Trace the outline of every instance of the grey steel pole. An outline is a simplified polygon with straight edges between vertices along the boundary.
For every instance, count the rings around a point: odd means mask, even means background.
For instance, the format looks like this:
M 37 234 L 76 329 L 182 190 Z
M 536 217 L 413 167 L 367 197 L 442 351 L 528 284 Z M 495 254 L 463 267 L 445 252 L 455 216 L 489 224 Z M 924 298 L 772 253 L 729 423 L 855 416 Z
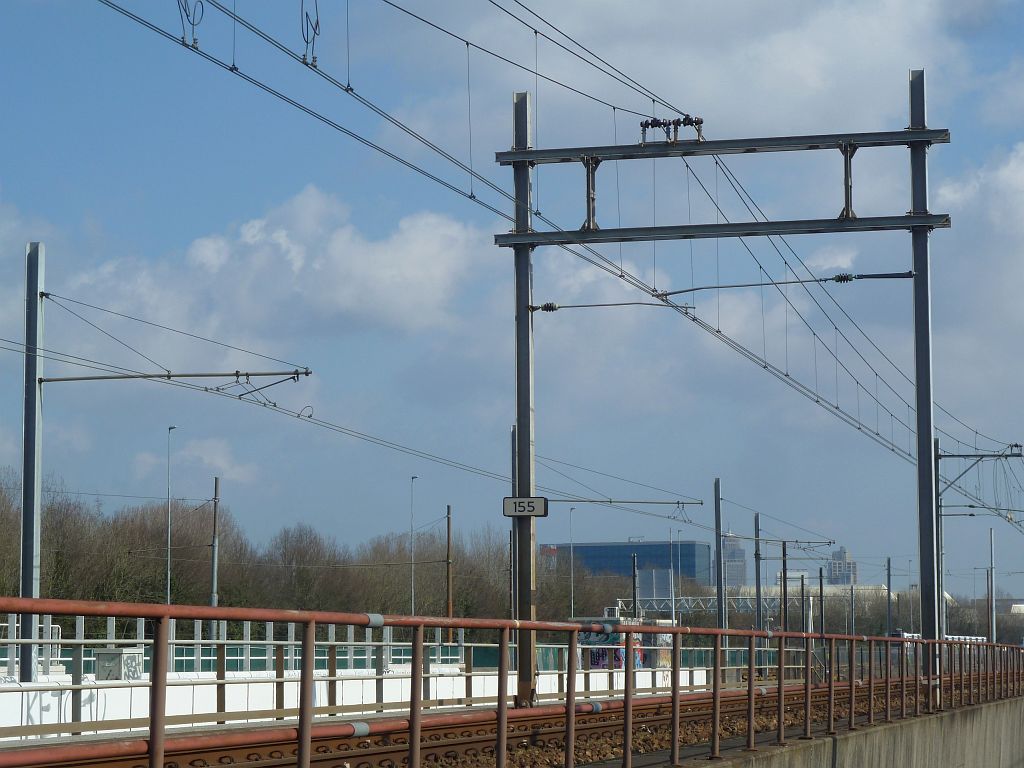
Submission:
M 805 574 L 801 574 L 800 579 L 801 616 L 801 632 L 807 632 L 806 599 L 806 579 Z
M 990 642 L 997 643 L 996 620 L 995 593 L 994 549 L 994 529 L 990 527 L 990 546 L 989 587 L 989 617 L 991 630 L 990 633 Z
M 210 604 L 213 608 L 218 606 L 218 573 L 219 567 L 218 558 L 219 552 L 218 523 L 219 501 L 220 497 L 219 488 L 219 477 L 214 477 L 214 484 L 213 509 L 213 527 L 211 547 L 211 597 Z
M 171 461 L 171 432 L 177 428 L 172 424 L 167 430 L 167 436 L 166 501 L 166 604 L 171 604 L 171 577 L 172 533 L 171 488 L 171 471 L 170 467 Z
M 42 431 L 42 397 L 40 380 L 43 370 L 43 363 L 36 351 L 42 348 L 43 326 L 43 299 L 40 294 L 44 290 L 45 248 L 41 242 L 29 242 L 26 248 L 26 304 L 23 437 L 22 510 L 20 577 L 20 597 L 40 598 L 41 467 Z M 35 681 L 37 646 L 31 643 L 19 645 L 19 679 L 22 683 Z M 34 614 L 20 614 L 19 638 L 35 640 L 38 628 L 38 616 Z
M 211 590 L 210 603 L 211 607 L 217 607 L 219 602 L 218 587 L 219 557 L 218 520 L 219 502 L 219 477 L 214 477 L 213 515 L 213 525 L 211 547 Z M 210 620 L 209 637 L 216 640 L 217 621 Z
M 783 632 L 789 632 L 788 617 L 788 570 L 787 541 L 782 541 L 782 581 L 780 593 L 780 616 Z
M 727 625 L 723 554 L 722 549 L 722 526 L 721 503 L 721 483 L 719 478 L 715 478 L 713 487 L 714 495 L 715 521 L 716 582 L 718 629 L 725 629 Z
M 517 578 L 516 523 L 514 517 L 511 521 L 509 545 L 509 579 L 510 619 L 515 620 L 517 616 L 516 596 L 518 592 L 517 587 Z M 515 497 L 518 492 L 517 453 L 517 428 L 513 424 L 510 431 L 511 443 L 511 496 Z M 512 643 L 516 642 L 517 635 L 514 631 L 511 635 Z
M 450 504 L 446 506 L 446 539 L 447 543 L 446 552 L 446 602 L 447 616 L 450 620 L 454 615 L 454 598 L 452 544 L 452 510 Z M 452 634 L 453 630 L 450 626 L 448 629 L 448 643 L 452 644 Z
M 823 636 L 826 630 L 825 625 L 824 596 L 824 571 L 823 567 L 819 567 L 819 604 L 820 618 L 819 622 L 820 626 L 820 632 Z
M 672 627 L 676 625 L 676 563 L 674 547 L 674 530 L 670 525 L 669 532 L 670 564 L 670 598 L 671 602 L 670 611 Z
M 852 635 L 856 634 L 855 599 L 855 585 L 851 583 L 850 588 L 850 634 Z
M 892 594 L 891 581 L 892 577 L 891 564 L 891 557 L 886 557 L 886 584 L 887 600 L 886 623 L 886 637 L 892 637 Z
M 632 554 L 632 585 L 633 607 L 633 619 L 640 619 L 638 577 L 637 555 L 634 551 Z
M 572 514 L 575 508 L 570 506 L 569 513 L 569 527 L 570 549 L 570 619 L 575 616 L 574 585 L 574 544 L 572 522 Z
M 411 608 L 410 615 L 415 617 L 416 613 L 415 586 L 415 543 L 414 520 L 414 483 L 418 476 L 413 475 L 410 479 L 410 543 L 409 547 L 410 553 L 410 588 Z
M 939 439 L 935 438 L 933 443 L 936 513 L 935 521 L 936 537 L 936 586 L 939 603 L 938 608 L 938 635 L 940 639 L 945 638 L 947 630 L 947 609 L 944 585 L 944 550 L 942 504 L 940 485 L 940 450 Z
M 516 439 L 517 497 L 535 496 L 534 423 L 534 374 L 532 312 L 532 250 L 530 246 L 521 245 L 514 248 L 515 273 L 516 379 Z M 517 588 L 518 620 L 536 620 L 536 564 L 535 553 L 536 523 L 534 517 L 515 517 L 517 553 Z M 536 654 L 535 631 L 520 631 L 517 636 L 517 706 L 528 706 L 535 700 Z M 520 234 L 532 230 L 532 196 L 529 161 L 513 162 L 515 202 L 515 231 Z M 514 149 L 523 150 L 532 147 L 530 94 L 518 91 L 514 96 Z
M 912 230 L 916 399 L 916 415 L 918 511 L 920 565 L 920 585 L 921 631 L 923 639 L 938 639 L 938 604 L 936 558 L 936 511 L 934 462 L 926 459 L 932 455 L 934 434 L 933 416 L 929 226 L 914 226 Z M 912 202 L 911 213 L 922 213 L 928 211 L 927 145 L 919 142 L 910 142 Z M 910 129 L 926 126 L 925 70 L 911 70 L 910 75 Z
M 756 630 L 763 630 L 764 626 L 763 619 L 762 593 L 761 570 L 760 527 L 759 520 L 759 513 L 754 513 L 754 525 L 755 547 L 754 551 L 755 569 L 755 593 L 756 601 L 755 612 Z
M 509 535 L 509 548 L 508 552 L 509 558 L 508 572 L 509 582 L 509 611 L 510 619 L 515 620 L 516 616 L 515 593 L 514 562 L 515 562 L 514 553 L 514 531 L 510 530 Z

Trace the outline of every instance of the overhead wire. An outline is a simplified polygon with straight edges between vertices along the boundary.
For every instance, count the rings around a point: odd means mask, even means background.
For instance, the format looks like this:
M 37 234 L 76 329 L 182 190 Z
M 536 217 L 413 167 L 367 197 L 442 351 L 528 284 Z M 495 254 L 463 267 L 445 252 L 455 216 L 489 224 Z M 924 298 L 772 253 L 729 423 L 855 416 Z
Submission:
M 280 92 L 224 63 L 215 57 L 192 48 L 198 53 L 211 62 L 236 73 L 252 84 L 333 127 L 369 147 L 378 151 L 464 197 L 472 199 L 507 220 L 512 220 L 510 216 L 484 203 L 477 198 L 425 170 L 351 131 Z M 708 332 L 714 331 L 717 336 L 734 349 L 771 372 L 783 381 L 817 402 L 823 405 L 816 392 L 812 394 L 806 386 L 796 384 L 787 376 L 778 376 L 778 370 L 738 342 L 727 338 L 715 329 L 706 328 Z M 620 265 L 617 271 L 613 269 L 616 265 L 588 246 L 584 246 L 600 263 L 573 249 L 563 246 L 565 250 L 604 270 L 625 280 L 632 285 L 651 293 L 651 288 L 638 278 L 622 270 Z M 167 32 L 108 0 L 99 0 L 104 4 L 173 41 L 174 36 Z M 903 455 L 903 451 L 897 448 L 893 440 L 886 441 L 876 430 L 874 434 L 864 430 L 858 419 L 842 414 L 840 418 L 889 448 L 899 455 Z M 676 305 L 677 310 L 701 326 L 701 321 L 688 312 L 688 308 Z M 229 12 L 215 0 L 210 0 L 220 9 L 237 18 L 236 14 Z M 436 27 L 434 24 L 419 17 L 424 22 Z M 544 221 L 554 226 L 552 222 L 540 217 Z M 508 193 L 501 189 L 501 193 L 507 197 Z M 386 0 L 381 0 L 391 5 L 397 7 Z M 892 419 L 897 418 L 890 412 Z M 456 35 L 460 40 L 467 41 Z M 457 159 L 452 161 L 458 163 Z
M 181 380 L 161 378 L 145 378 L 140 381 L 168 385 L 217 396 L 258 406 L 282 415 L 298 419 L 299 421 L 401 453 L 506 484 L 511 483 L 511 476 L 479 467 L 457 460 L 412 447 L 304 413 L 304 409 L 294 410 L 273 402 L 265 402 L 223 392 L 216 388 Z M 538 484 L 537 489 L 571 499 L 582 501 L 591 501 L 596 505 L 637 515 L 668 519 L 670 516 L 602 500 L 597 502 L 575 492 Z M 35 355 L 39 358 L 111 373 L 142 373 L 128 368 L 100 363 L 81 362 L 88 359 L 70 355 L 68 359 L 48 356 L 37 351 Z M 0 350 L 14 352 L 21 355 L 32 354 L 23 348 L 0 347 Z M 0 337 L 0 342 L 9 341 Z
M 583 57 L 579 57 L 597 70 L 613 77 L 616 81 L 623 83 L 622 78 L 613 76 L 612 72 L 623 77 L 635 86 L 634 90 L 639 94 L 656 100 L 665 107 L 683 115 L 687 114 L 636 80 L 612 65 L 605 59 L 519 0 L 512 1 L 560 35 L 600 62 L 604 67 L 599 66 Z M 892 367 L 913 387 L 914 382 L 881 348 L 854 319 L 829 290 L 823 285 L 822 287 L 829 299 L 856 329 L 883 358 Z M 763 220 L 769 220 L 722 158 L 716 158 L 716 163 L 720 163 L 723 171 L 744 193 Z M 778 237 L 806 271 L 814 278 L 814 274 L 785 237 Z M 974 429 L 938 403 L 934 403 L 935 407 L 966 429 Z M 532 28 L 531 24 L 498 5 L 494 0 L 488 0 L 494 5 L 526 26 Z M 989 441 L 1002 446 L 1008 445 L 1007 441 L 985 436 Z M 860 352 L 844 334 L 846 340 L 856 351 Z M 954 439 L 956 439 L 940 428 L 936 430 Z M 838 325 L 829 318 L 838 333 Z M 819 305 L 823 313 L 828 317 L 827 312 Z M 809 289 L 804 289 L 813 297 Z M 901 397 L 893 388 L 893 393 Z
M 96 330 L 154 365 L 163 371 L 170 373 L 169 369 L 154 360 L 126 342 L 115 336 L 104 329 L 58 301 L 48 296 L 53 304 L 54 304 Z
M 225 342 L 210 338 L 114 310 L 51 292 L 44 292 L 44 298 L 54 298 L 143 324 L 177 334 L 271 361 L 278 362 L 293 368 L 304 368 L 305 366 L 300 365 L 255 351 L 229 344 Z
M 91 491 L 70 490 L 44 487 L 41 493 L 50 495 L 87 496 L 91 497 L 135 499 L 139 500 L 166 501 L 166 496 L 157 496 Z M 170 501 L 187 502 L 203 501 L 198 498 L 172 496 Z M 24 489 L 21 485 L 0 485 L 0 490 L 13 491 L 20 491 Z
M 379 0 L 384 4 L 440 32 L 498 60 L 525 72 L 537 76 L 546 81 L 597 103 L 610 107 L 617 106 L 612 103 L 574 87 L 553 77 L 543 74 L 538 74 L 531 67 L 519 63 L 471 41 L 466 38 L 399 5 L 391 0 Z M 641 117 L 649 118 L 651 115 L 624 107 L 618 106 L 619 110 Z M 214 0 L 208 0 L 218 7 L 219 3 Z

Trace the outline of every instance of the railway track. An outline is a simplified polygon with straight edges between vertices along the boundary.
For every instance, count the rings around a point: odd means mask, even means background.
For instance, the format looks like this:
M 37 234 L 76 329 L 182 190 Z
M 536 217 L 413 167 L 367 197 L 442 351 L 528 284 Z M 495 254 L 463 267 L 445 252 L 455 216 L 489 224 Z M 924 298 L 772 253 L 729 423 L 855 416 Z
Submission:
M 166 736 L 164 768 L 204 768 L 227 765 L 237 768 L 270 768 L 296 765 L 297 727 L 249 726 Z M 313 725 L 311 763 L 326 768 L 397 768 L 408 761 L 409 720 L 402 718 L 380 717 L 361 722 L 321 721 Z M 424 714 L 421 726 L 421 764 L 443 768 L 471 768 L 494 765 L 497 716 L 496 711 L 476 709 Z M 565 707 L 553 705 L 508 711 L 507 744 L 509 766 L 564 765 Z M 44 765 L 59 768 L 148 768 L 146 739 L 90 740 L 63 748 L 46 748 L 46 762 L 39 762 L 43 748 L 0 750 L 0 766 Z M 621 756 L 624 725 L 622 699 L 577 703 L 575 721 L 575 759 L 580 765 Z M 635 697 L 632 703 L 633 751 L 642 753 L 667 750 L 671 744 L 672 708 L 670 695 Z M 713 699 L 711 691 L 680 696 L 679 730 L 681 745 L 700 745 L 710 740 Z M 720 734 L 728 738 L 748 732 L 748 701 L 746 688 L 722 691 L 720 705 Z M 907 678 L 905 690 L 898 679 L 893 677 L 888 708 L 895 719 L 926 709 L 927 691 L 923 680 Z M 778 728 L 778 687 L 772 685 L 755 687 L 754 722 L 756 732 L 772 732 Z M 804 684 L 786 686 L 784 705 L 787 730 L 805 727 Z M 812 686 L 810 716 L 816 730 L 829 726 L 829 686 L 821 684 Z M 849 683 L 836 683 L 832 691 L 831 717 L 836 725 L 849 722 Z M 868 720 L 869 687 L 859 680 L 854 687 L 856 721 Z M 875 680 L 873 708 L 876 721 L 882 721 L 886 712 L 884 680 Z M 943 680 L 943 696 L 964 695 L 956 675 Z M 984 679 L 975 681 L 976 701 L 987 686 Z

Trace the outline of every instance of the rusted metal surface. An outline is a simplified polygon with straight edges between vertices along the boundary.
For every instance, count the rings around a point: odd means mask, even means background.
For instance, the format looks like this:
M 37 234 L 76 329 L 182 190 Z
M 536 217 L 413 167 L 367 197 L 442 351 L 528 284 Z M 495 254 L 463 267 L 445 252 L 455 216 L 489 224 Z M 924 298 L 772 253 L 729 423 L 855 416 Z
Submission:
M 713 665 L 711 731 L 710 758 L 715 759 L 720 757 L 721 720 L 722 666 L 722 637 L 717 635 L 714 639 L 713 654 Z
M 240 764 L 309 766 L 313 761 L 339 759 L 370 767 L 420 763 L 461 755 L 491 756 L 498 767 L 505 768 L 508 754 L 522 750 L 548 750 L 544 765 L 575 765 L 576 750 L 619 743 L 623 766 L 631 766 L 633 749 L 659 744 L 678 763 L 680 743 L 705 743 L 712 757 L 720 756 L 721 736 L 747 734 L 747 747 L 753 746 L 759 716 L 768 730 L 773 712 L 780 744 L 786 743 L 786 705 L 803 706 L 804 736 L 813 735 L 812 723 L 819 723 L 834 733 L 837 702 L 845 701 L 847 728 L 856 728 L 858 716 L 873 723 L 875 707 L 875 647 L 885 651 L 884 696 L 887 720 L 891 715 L 894 689 L 891 671 L 894 651 L 899 651 L 898 703 L 905 718 L 911 696 L 915 713 L 933 709 L 937 686 L 939 705 L 954 706 L 958 678 L 961 703 L 1001 699 L 1021 693 L 1022 651 L 1004 646 L 820 635 L 829 652 L 826 684 L 811 684 L 813 636 L 797 632 L 773 633 L 692 628 L 422 617 L 395 617 L 364 614 L 107 603 L 0 598 L 0 611 L 98 616 L 138 616 L 155 619 L 149 736 L 0 750 L 0 768 L 39 766 L 110 766 L 114 768 L 164 768 L 168 765 Z M 165 735 L 169 619 L 295 621 L 303 626 L 298 718 L 295 725 L 267 725 L 190 735 L 179 732 Z M 408 718 L 376 717 L 366 722 L 314 721 L 313 692 L 316 623 L 408 627 L 413 631 Z M 500 631 L 497 707 L 441 712 L 425 710 L 428 678 L 423 671 L 425 627 L 463 627 Z M 508 710 L 509 632 L 525 628 L 566 634 L 569 654 L 565 657 L 564 699 L 556 704 Z M 577 702 L 576 676 L 579 631 L 624 633 L 626 657 L 621 697 Z M 672 688 L 668 695 L 645 695 L 650 689 L 636 689 L 636 636 L 672 634 Z M 712 680 L 705 690 L 683 694 L 678 686 L 683 635 L 705 638 L 713 644 Z M 747 685 L 731 687 L 724 684 L 723 637 L 745 638 Z M 776 684 L 756 686 L 758 637 L 777 638 Z M 857 642 L 868 644 L 867 684 L 858 679 Z M 836 642 L 847 643 L 846 682 L 840 680 Z M 218 645 L 217 698 L 221 701 L 225 684 L 221 649 Z M 338 663 L 332 647 L 329 669 L 336 674 Z M 296 711 L 274 711 L 267 717 L 283 717 Z M 803 651 L 803 664 L 787 665 Z M 913 667 L 908 665 L 909 648 L 914 650 Z
M 748 655 L 747 674 L 748 678 L 747 693 L 747 734 L 746 751 L 755 751 L 756 722 L 755 717 L 756 655 L 756 639 L 753 635 L 748 640 Z M 675 750 L 673 760 L 673 765 L 678 764 L 678 747 L 676 743 L 678 737 L 677 732 L 673 733 L 673 746 Z M 676 684 L 673 688 L 674 693 L 679 688 Z M 679 727 L 674 722 L 677 731 Z
M 315 640 L 316 622 L 310 621 L 303 626 L 301 666 L 298 739 L 297 754 L 297 768 L 310 768 L 312 739 L 311 734 L 313 715 Z
M 150 675 L 150 721 L 148 746 L 149 760 L 149 768 L 164 768 L 165 731 L 166 715 L 166 689 L 168 665 L 169 639 L 169 619 L 165 616 L 157 619 L 154 631 L 153 657 Z
M 777 667 L 777 735 L 776 743 L 780 746 L 785 744 L 785 693 L 784 689 L 785 681 L 785 638 L 784 633 L 780 633 L 778 640 Z
M 577 662 L 578 632 L 572 632 L 569 636 L 566 673 L 565 710 L 565 729 L 564 762 L 565 768 L 575 768 L 576 718 L 575 708 L 576 704 L 576 672 Z
M 804 732 L 802 738 L 808 739 L 812 738 L 811 694 L 812 679 L 813 645 L 813 639 L 809 637 L 805 639 L 804 692 Z

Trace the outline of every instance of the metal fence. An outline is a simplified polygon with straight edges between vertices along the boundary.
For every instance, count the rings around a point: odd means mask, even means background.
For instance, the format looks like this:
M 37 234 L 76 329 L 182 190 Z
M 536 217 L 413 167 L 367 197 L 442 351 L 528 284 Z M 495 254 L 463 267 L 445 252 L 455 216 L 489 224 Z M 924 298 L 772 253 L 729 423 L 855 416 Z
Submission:
M 297 744 L 297 765 L 309 767 L 315 716 L 330 721 L 333 735 L 359 735 L 368 725 L 341 719 L 353 711 L 338 701 L 338 688 L 356 668 L 380 690 L 385 679 L 402 680 L 404 695 L 392 707 L 407 713 L 408 765 L 419 765 L 423 718 L 444 719 L 443 708 L 474 706 L 488 710 L 495 726 L 495 765 L 505 766 L 509 720 L 532 708 L 513 709 L 508 687 L 515 661 L 511 639 L 514 632 L 536 632 L 565 641 L 540 647 L 552 690 L 544 696 L 564 715 L 564 765 L 573 766 L 577 718 L 596 711 L 619 711 L 622 719 L 623 766 L 631 766 L 635 704 L 653 701 L 671 705 L 671 761 L 679 760 L 681 704 L 707 703 L 710 726 L 708 750 L 712 758 L 721 755 L 722 701 L 745 701 L 746 746 L 754 747 L 758 719 L 767 704 L 775 709 L 775 742 L 785 744 L 787 733 L 786 710 L 803 707 L 801 736 L 812 737 L 812 701 L 817 697 L 826 708 L 825 730 L 835 733 L 837 705 L 846 706 L 847 728 L 857 727 L 857 697 L 867 698 L 866 723 L 925 713 L 1021 695 L 1024 682 L 1021 647 L 971 642 L 674 627 L 391 616 L 363 614 L 0 598 L 0 611 L 77 618 L 76 626 L 96 618 L 137 620 L 135 638 L 100 638 L 105 644 L 144 647 L 148 675 L 127 685 L 148 689 L 147 717 L 88 725 L 88 730 L 144 728 L 146 738 L 0 751 L 0 767 L 40 765 L 54 760 L 131 754 L 148 755 L 150 766 L 163 766 L 166 739 L 182 750 L 196 737 L 172 731 L 175 725 L 297 718 L 297 726 L 281 733 Z M 91 646 L 95 659 L 97 638 L 77 637 L 6 638 L 4 644 L 36 643 L 52 665 L 70 658 L 73 682 L 51 688 L 79 694 L 101 684 L 83 681 L 84 649 Z M 274 707 L 258 712 L 229 709 L 228 689 L 253 678 L 228 675 L 228 659 L 247 658 L 250 671 L 258 658 L 269 674 L 258 681 L 274 687 Z M 214 715 L 167 717 L 167 688 L 183 684 L 214 689 L 217 698 Z M 245 642 L 203 639 L 200 622 L 231 622 L 250 635 Z M 457 667 L 461 694 L 445 699 L 438 685 L 445 663 Z M 202 671 L 212 658 L 212 678 L 168 681 L 172 663 Z M 87 726 L 80 722 L 57 727 L 20 729 L 21 734 L 81 733 Z M 490 638 L 491 642 L 442 643 L 442 629 Z M 189 643 L 172 637 L 171 625 L 191 621 L 194 633 Z M 708 672 L 699 682 L 684 671 L 698 659 Z M 620 637 L 621 642 L 582 644 L 593 636 Z M 285 686 L 295 688 L 294 706 L 286 706 Z M 387 711 L 384 695 L 375 698 L 373 711 Z M 482 689 L 482 678 L 496 678 L 493 693 Z M 314 685 L 327 689 L 319 704 L 314 701 Z M 258 622 L 264 637 L 251 637 Z M 533 708 L 551 709 L 552 704 L 537 702 Z M 280 641 L 273 626 L 285 625 Z M 40 625 L 53 628 L 55 620 L 42 620 Z M 224 623 L 216 636 L 228 638 Z

